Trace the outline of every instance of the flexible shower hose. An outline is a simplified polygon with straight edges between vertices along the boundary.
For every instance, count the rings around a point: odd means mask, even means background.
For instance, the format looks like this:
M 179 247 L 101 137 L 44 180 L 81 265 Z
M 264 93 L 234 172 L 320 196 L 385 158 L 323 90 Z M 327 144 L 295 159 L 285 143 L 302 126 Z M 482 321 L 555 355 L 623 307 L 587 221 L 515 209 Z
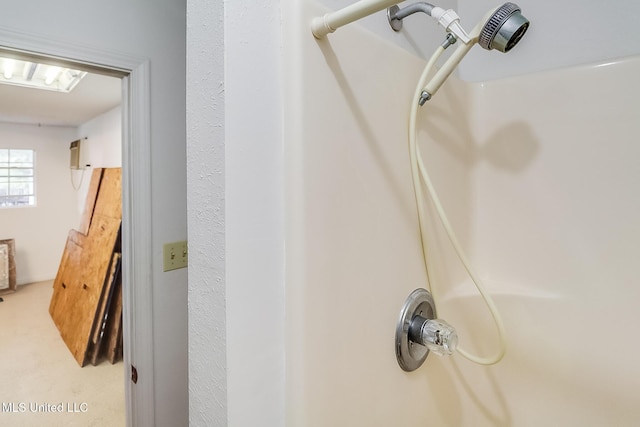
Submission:
M 437 298 L 430 280 L 427 256 L 427 244 L 424 232 L 426 217 L 424 204 L 425 199 L 422 187 L 421 178 L 426 186 L 429 194 L 440 220 L 457 255 L 487 306 L 497 328 L 499 343 L 498 353 L 491 357 L 483 357 L 472 354 L 459 347 L 457 349 L 461 356 L 475 363 L 483 365 L 492 365 L 497 363 L 504 357 L 506 350 L 506 344 L 504 326 L 499 313 L 492 299 L 485 289 L 480 279 L 474 271 L 457 239 L 428 174 L 417 143 L 417 132 L 416 123 L 420 97 L 433 67 L 445 48 L 440 46 L 429 60 L 418 82 L 411 106 L 409 129 L 409 148 L 411 164 L 411 169 L 418 216 L 419 229 L 428 287 L 437 304 Z

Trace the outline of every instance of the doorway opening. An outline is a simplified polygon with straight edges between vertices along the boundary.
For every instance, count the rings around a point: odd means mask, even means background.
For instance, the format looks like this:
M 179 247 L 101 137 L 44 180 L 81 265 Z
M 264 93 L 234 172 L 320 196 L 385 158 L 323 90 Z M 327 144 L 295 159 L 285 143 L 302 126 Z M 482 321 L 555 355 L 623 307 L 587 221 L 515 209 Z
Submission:
M 119 78 L 122 84 L 121 122 L 122 130 L 122 274 L 124 387 L 127 425 L 154 425 L 153 333 L 151 289 L 151 228 L 148 220 L 151 211 L 150 194 L 150 109 L 148 60 L 103 50 L 98 47 L 87 47 L 0 29 L 0 55 L 13 56 L 21 59 L 65 66 L 98 74 Z M 137 385 L 132 380 L 135 373 Z

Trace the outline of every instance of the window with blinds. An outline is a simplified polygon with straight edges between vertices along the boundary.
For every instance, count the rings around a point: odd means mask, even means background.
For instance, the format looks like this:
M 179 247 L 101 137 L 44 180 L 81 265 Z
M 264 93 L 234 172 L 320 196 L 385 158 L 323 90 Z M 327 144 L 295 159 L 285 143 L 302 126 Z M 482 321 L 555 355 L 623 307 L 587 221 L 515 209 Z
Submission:
M 35 202 L 35 154 L 34 150 L 26 149 L 4 149 L 0 148 L 0 208 L 34 206 Z

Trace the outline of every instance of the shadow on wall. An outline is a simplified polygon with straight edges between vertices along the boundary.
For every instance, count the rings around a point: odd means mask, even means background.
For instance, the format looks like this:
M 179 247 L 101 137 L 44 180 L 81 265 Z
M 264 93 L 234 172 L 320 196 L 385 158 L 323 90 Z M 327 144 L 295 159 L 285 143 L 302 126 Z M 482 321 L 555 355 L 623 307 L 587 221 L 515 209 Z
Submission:
M 447 426 L 464 427 L 471 424 L 469 419 L 473 419 L 473 425 L 481 426 L 504 427 L 513 426 L 513 419 L 508 400 L 505 396 L 505 388 L 498 379 L 499 375 L 496 371 L 499 367 L 493 368 L 481 367 L 465 360 L 457 354 L 451 357 L 442 357 L 435 355 L 430 355 L 423 369 L 427 369 L 429 373 L 427 384 L 430 390 L 441 419 L 447 420 Z M 483 338 L 489 335 L 493 332 L 487 329 L 479 333 L 474 333 L 470 337 L 475 346 L 479 346 L 481 354 L 489 354 L 492 350 Z M 458 307 L 456 311 L 465 310 L 469 312 L 477 308 L 480 304 L 464 299 L 464 303 L 470 303 L 475 305 Z M 493 324 L 482 326 L 488 328 L 493 328 Z M 470 403 L 475 409 L 471 410 Z M 482 413 L 482 417 L 477 416 Z
M 402 195 L 406 193 L 403 182 L 399 182 L 398 174 L 394 171 L 395 167 L 386 154 L 384 147 L 389 145 L 389 141 L 383 140 L 374 129 L 376 124 L 370 121 L 378 118 L 369 114 L 363 109 L 363 105 L 367 105 L 366 98 L 355 93 L 349 78 L 345 73 L 338 57 L 329 40 L 316 40 L 319 48 L 340 89 L 340 93 L 346 102 L 365 141 L 368 149 L 378 165 L 378 170 L 384 175 L 385 181 L 391 190 L 390 194 L 396 199 L 397 205 L 406 207 L 402 210 L 407 214 L 407 222 L 413 222 L 414 206 L 407 206 L 407 200 Z M 379 100 L 385 96 L 383 90 L 369 90 L 370 94 Z M 397 149 L 402 150 L 406 148 L 406 133 L 397 144 Z M 407 104 L 407 117 L 409 108 Z M 386 90 L 391 90 L 387 86 Z M 409 166 L 407 162 L 407 172 Z
M 509 122 L 495 132 L 484 142 L 479 150 L 479 157 L 486 160 L 496 168 L 514 173 L 525 169 L 535 158 L 539 148 L 539 142 L 529 125 L 523 122 Z
M 474 128 L 472 120 L 471 111 L 474 107 L 472 85 L 452 78 L 451 84 L 445 86 L 438 97 L 426 104 L 427 111 L 418 113 L 423 116 L 421 122 L 420 130 L 452 157 L 469 167 L 484 159 L 496 168 L 514 173 L 525 169 L 533 160 L 536 156 L 539 148 L 539 142 L 531 127 L 525 122 L 510 121 L 495 131 L 485 140 L 479 140 L 476 136 L 479 130 Z M 482 112 L 478 112 L 480 116 L 480 122 L 483 118 Z
M 471 90 L 473 85 L 455 79 L 439 95 L 435 100 L 428 103 L 424 112 L 420 111 L 419 132 L 426 134 L 426 138 L 419 136 L 419 143 L 424 146 L 432 141 L 445 151 L 450 154 L 454 161 L 462 163 L 466 176 L 454 178 L 459 184 L 455 192 L 457 198 L 469 199 L 470 168 L 480 161 L 485 160 L 495 168 L 513 173 L 523 170 L 532 162 L 538 150 L 539 143 L 531 128 L 525 122 L 508 122 L 483 141 L 477 141 L 478 131 L 473 128 L 472 119 L 475 91 Z M 378 165 L 392 196 L 408 215 L 407 220 L 413 221 L 413 206 L 406 206 L 407 200 L 402 195 L 407 192 L 399 178 L 404 174 L 395 171 L 393 163 L 387 156 L 384 149 L 390 142 L 382 139 L 375 131 L 375 123 L 371 123 L 372 118 L 363 108 L 367 96 L 381 97 L 385 94 L 379 89 L 371 91 L 372 95 L 355 93 L 347 76 L 336 53 L 327 38 L 316 42 L 350 110 L 371 154 Z M 408 85 L 413 89 L 415 82 L 401 79 L 396 84 Z M 403 150 L 405 141 L 399 141 L 396 148 Z M 461 201 L 468 209 L 470 201 Z M 428 148 L 422 152 L 428 156 Z M 407 116 L 410 106 L 406 104 Z M 429 166 L 429 159 L 424 160 Z M 463 227 L 463 235 L 467 227 Z
M 540 143 L 532 128 L 524 121 L 507 120 L 490 122 L 484 118 L 489 115 L 478 106 L 485 103 L 476 97 L 485 95 L 475 90 L 477 85 L 452 78 L 443 87 L 439 94 L 418 110 L 418 141 L 424 161 L 436 191 L 453 226 L 456 235 L 463 247 L 468 248 L 471 243 L 474 213 L 478 207 L 474 204 L 474 193 L 478 167 L 483 166 L 497 172 L 505 172 L 511 175 L 522 173 L 530 166 L 538 154 Z M 428 202 L 427 213 L 431 219 L 426 230 L 431 240 L 430 263 L 435 267 L 432 276 L 436 283 L 460 283 L 468 278 L 453 252 L 432 204 Z
M 424 161 L 437 193 L 454 227 L 455 233 L 464 248 L 484 246 L 485 242 L 471 241 L 473 227 L 482 227 L 482 223 L 473 223 L 473 219 L 487 194 L 486 175 L 495 176 L 493 183 L 508 184 L 520 175 L 525 175 L 540 154 L 542 140 L 527 117 L 520 119 L 505 118 L 499 114 L 503 112 L 490 110 L 486 106 L 490 105 L 490 95 L 476 83 L 469 83 L 451 78 L 437 95 L 420 109 L 418 139 Z M 432 275 L 436 283 L 453 284 L 466 282 L 468 277 L 452 250 L 432 204 L 428 203 L 430 221 L 427 230 L 433 249 L 429 256 L 434 271 Z M 504 108 L 517 107 L 506 104 Z
M 475 419 L 476 425 L 490 425 L 496 427 L 506 427 L 512 425 L 512 418 L 506 401 L 494 374 L 488 369 L 483 370 L 484 379 L 483 384 L 489 387 L 479 391 L 477 384 L 469 384 L 459 366 L 459 362 L 452 358 L 444 358 L 437 356 L 431 356 L 426 362 L 430 365 L 429 372 L 429 380 L 427 384 L 430 388 L 441 418 L 447 420 L 447 426 L 463 427 L 469 424 L 469 418 L 464 409 L 461 396 L 465 395 L 473 402 L 478 410 L 484 415 L 484 419 Z M 490 395 L 491 399 L 486 399 L 486 395 Z M 495 401 L 488 403 L 484 400 Z

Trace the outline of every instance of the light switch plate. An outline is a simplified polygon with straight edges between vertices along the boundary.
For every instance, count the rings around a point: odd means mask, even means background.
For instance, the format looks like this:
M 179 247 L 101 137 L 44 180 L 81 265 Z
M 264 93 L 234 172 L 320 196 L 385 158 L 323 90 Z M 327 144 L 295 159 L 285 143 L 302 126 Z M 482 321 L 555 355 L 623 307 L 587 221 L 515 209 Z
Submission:
M 166 243 L 163 247 L 163 260 L 164 272 L 187 267 L 188 263 L 188 258 L 187 241 L 179 241 L 181 242 Z

